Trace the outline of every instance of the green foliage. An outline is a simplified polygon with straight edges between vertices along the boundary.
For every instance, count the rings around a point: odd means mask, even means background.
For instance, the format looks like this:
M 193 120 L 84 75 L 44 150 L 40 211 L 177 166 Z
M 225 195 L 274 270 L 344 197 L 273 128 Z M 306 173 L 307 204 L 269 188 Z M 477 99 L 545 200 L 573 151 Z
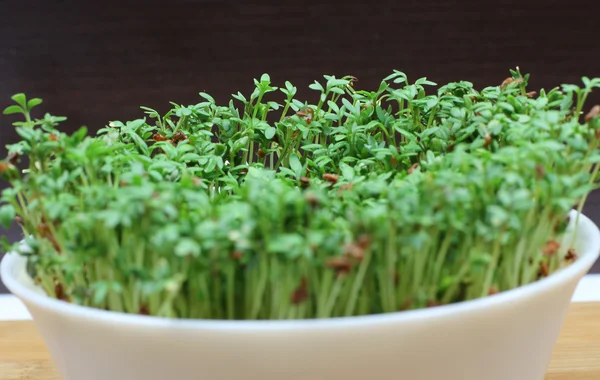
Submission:
M 218 105 L 210 95 L 200 92 L 200 104 L 175 105 L 163 116 L 152 108 L 142 107 L 146 117 L 127 122 L 113 121 L 93 136 L 84 127 L 69 136 L 57 128 L 65 118 L 46 114 L 43 119 L 32 119 L 30 112 L 41 100 L 18 93 L 3 114 L 22 113 L 26 121 L 13 123 L 22 140 L 8 147 L 9 157 L 0 162 L 0 174 L 12 184 L 1 197 L 0 222 L 6 226 L 16 217 L 27 236 L 30 274 L 51 296 L 88 306 L 122 312 L 184 318 L 231 319 L 272 319 L 321 318 L 391 312 L 470 300 L 531 283 L 572 262 L 576 253 L 558 244 L 570 209 L 576 204 L 580 210 L 589 192 L 596 187 L 600 111 L 596 107 L 582 118 L 585 99 L 600 80 L 583 78 L 583 86 L 567 85 L 535 95 L 526 90 L 529 77 L 516 70 L 500 85 L 478 91 L 466 81 L 441 85 L 434 96 L 425 87 L 436 85 L 423 77 L 412 83 L 398 70 L 383 80 L 376 91 L 355 89 L 356 78 L 327 76 L 309 86 L 320 95 L 317 105 L 296 100 L 297 89 L 289 82 L 277 89 L 266 74 L 254 81 L 256 88 L 249 96 L 237 93 L 227 105 Z M 16 165 L 21 157 L 28 158 L 28 168 L 20 173 Z

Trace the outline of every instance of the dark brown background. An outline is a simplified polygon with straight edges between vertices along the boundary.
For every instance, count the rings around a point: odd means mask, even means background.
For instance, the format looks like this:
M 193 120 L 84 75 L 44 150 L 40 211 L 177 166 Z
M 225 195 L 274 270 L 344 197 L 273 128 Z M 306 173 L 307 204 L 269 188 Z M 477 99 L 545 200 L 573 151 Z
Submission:
M 516 65 L 532 75 L 531 88 L 548 88 L 567 82 L 577 83 L 581 76 L 600 76 L 600 24 L 597 16 L 600 6 L 598 1 L 496 1 L 491 5 L 477 0 L 381 1 L 370 4 L 365 2 L 337 5 L 324 1 L 310 3 L 274 1 L 257 4 L 243 1 L 144 1 L 136 5 L 112 0 L 95 3 L 34 0 L 25 2 L 0 0 L 0 108 L 9 105 L 9 96 L 20 91 L 44 99 L 42 110 L 70 117 L 64 128 L 70 130 L 85 124 L 93 131 L 111 120 L 125 120 L 140 116 L 139 104 L 166 110 L 170 101 L 188 104 L 199 101 L 198 91 L 210 92 L 222 103 L 238 90 L 247 94 L 252 88 L 252 79 L 267 71 L 278 85 L 288 80 L 303 89 L 323 74 L 356 75 L 362 87 L 373 87 L 394 69 L 403 70 L 413 79 L 424 76 L 438 83 L 468 79 L 480 87 L 500 83 Z M 4 145 L 17 139 L 8 117 L 0 117 L 0 154 L 5 155 Z M 600 194 L 593 194 L 584 211 L 600 224 Z M 7 232 L 12 241 L 19 238 L 19 232 L 14 228 Z M 589 104 L 600 103 L 600 93 L 595 93 Z M 302 90 L 299 95 L 310 96 L 309 90 Z

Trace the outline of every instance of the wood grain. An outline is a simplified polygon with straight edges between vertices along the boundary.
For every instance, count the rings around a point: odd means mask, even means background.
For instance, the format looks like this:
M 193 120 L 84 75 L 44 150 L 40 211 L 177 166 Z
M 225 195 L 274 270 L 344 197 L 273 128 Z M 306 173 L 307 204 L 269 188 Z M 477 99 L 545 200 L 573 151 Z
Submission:
M 4 322 L 0 324 L 0 380 L 60 380 L 44 344 L 40 338 L 32 322 Z
M 545 380 L 595 380 L 600 379 L 600 303 L 573 303 L 570 309 L 554 352 Z M 21 322 L 0 322 L 0 380 L 60 380 L 58 376 L 43 343 L 40 338 L 32 322 Z
M 600 303 L 574 303 L 571 307 L 554 352 L 546 380 L 585 380 L 600 379 Z

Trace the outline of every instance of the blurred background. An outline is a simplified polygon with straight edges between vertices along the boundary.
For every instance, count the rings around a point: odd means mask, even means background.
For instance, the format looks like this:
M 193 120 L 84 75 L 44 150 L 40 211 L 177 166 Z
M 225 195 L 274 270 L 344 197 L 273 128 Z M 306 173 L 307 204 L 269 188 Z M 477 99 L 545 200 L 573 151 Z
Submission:
M 169 101 L 186 104 L 199 103 L 198 91 L 210 92 L 220 104 L 227 102 L 231 93 L 249 94 L 253 88 L 252 79 L 268 72 L 276 86 L 288 80 L 299 88 L 299 96 L 310 100 L 315 95 L 307 86 L 324 74 L 353 75 L 359 78 L 358 87 L 372 89 L 394 69 L 404 71 L 412 81 L 423 76 L 439 84 L 468 79 L 479 88 L 500 84 L 516 66 L 531 74 L 531 90 L 549 89 L 562 83 L 579 83 L 582 76 L 600 77 L 600 24 L 598 20 L 600 1 L 566 1 L 547 0 L 517 1 L 497 0 L 491 3 L 473 0 L 454 1 L 442 0 L 359 2 L 355 3 L 263 1 L 259 3 L 239 0 L 183 0 L 130 2 L 110 0 L 99 2 L 30 0 L 26 2 L 0 0 L 0 109 L 10 104 L 10 96 L 18 92 L 44 99 L 37 116 L 47 112 L 69 118 L 62 128 L 70 132 L 85 124 L 92 132 L 115 120 L 128 120 L 142 117 L 141 104 L 162 111 L 169 109 Z M 7 154 L 4 145 L 18 140 L 12 126 L 13 117 L 0 116 L 0 156 Z M 584 212 L 600 225 L 600 193 L 595 192 L 589 199 Z M 9 231 L 0 229 L 0 236 L 6 234 L 12 242 L 20 238 L 21 232 L 14 225 Z M 600 91 L 589 98 L 588 108 L 600 102 Z M 591 271 L 600 273 L 598 263 Z

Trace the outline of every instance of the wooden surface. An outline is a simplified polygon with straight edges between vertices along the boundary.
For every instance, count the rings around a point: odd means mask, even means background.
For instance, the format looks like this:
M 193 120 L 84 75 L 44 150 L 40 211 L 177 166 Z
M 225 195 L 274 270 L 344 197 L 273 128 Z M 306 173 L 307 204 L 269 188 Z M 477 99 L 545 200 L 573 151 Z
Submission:
M 564 325 L 552 359 L 548 373 L 545 380 L 595 380 L 600 379 L 600 303 L 577 303 L 572 305 Z M 0 323 L 0 380 L 60 380 L 45 348 L 32 322 L 6 322 Z
M 532 74 L 531 89 L 550 88 L 562 83 L 579 82 L 581 76 L 600 76 L 600 50 L 598 46 L 600 1 L 578 0 L 481 1 L 477 0 L 383 0 L 372 3 L 323 0 L 292 2 L 265 0 L 259 3 L 243 0 L 185 0 L 130 2 L 119 0 L 92 1 L 0 0 L 0 109 L 8 105 L 12 94 L 20 92 L 45 99 L 39 112 L 52 112 L 69 118 L 63 129 L 70 132 L 84 124 L 93 132 L 112 120 L 128 120 L 142 116 L 139 106 L 144 104 L 165 112 L 169 101 L 191 105 L 199 100 L 198 91 L 210 92 L 221 104 L 238 91 L 248 95 L 253 86 L 252 80 L 267 71 L 278 86 L 287 79 L 299 88 L 299 97 L 314 100 L 315 93 L 306 87 L 324 74 L 355 75 L 363 88 L 372 88 L 394 69 L 404 70 L 412 81 L 423 75 L 438 83 L 469 79 L 479 88 L 500 83 L 508 74 L 508 69 L 517 66 Z M 5 154 L 4 144 L 16 142 L 17 136 L 10 124 L 16 118 L 0 116 L 0 158 Z M 600 191 L 589 198 L 584 212 L 600 224 Z M 19 229 L 15 227 L 0 232 L 14 242 L 21 237 Z M 589 106 L 600 102 L 599 92 L 590 97 Z M 593 271 L 600 271 L 600 262 Z

